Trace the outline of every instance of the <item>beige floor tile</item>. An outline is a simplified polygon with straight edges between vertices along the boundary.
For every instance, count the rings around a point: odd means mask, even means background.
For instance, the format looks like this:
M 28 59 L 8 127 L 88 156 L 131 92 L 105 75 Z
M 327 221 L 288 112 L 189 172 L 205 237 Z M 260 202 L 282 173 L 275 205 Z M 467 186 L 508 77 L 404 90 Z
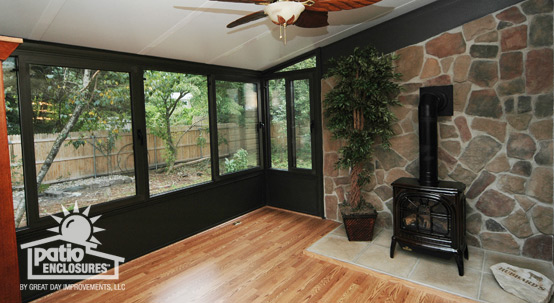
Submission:
M 468 269 L 473 269 L 481 272 L 483 267 L 485 253 L 482 249 L 473 247 L 469 247 L 469 259 L 463 259 L 464 271 Z M 446 258 L 439 257 L 423 253 L 415 253 L 415 252 L 411 254 L 417 254 L 418 257 L 422 259 L 427 260 L 430 262 L 440 262 L 446 264 L 451 267 L 455 267 L 457 271 L 457 264 L 454 257 Z M 395 251 L 403 251 L 398 245 Z
M 348 241 L 348 239 L 344 237 L 333 235 L 328 235 L 323 238 L 310 247 L 309 251 L 333 258 L 345 261 L 352 262 L 357 255 L 364 249 L 368 246 L 368 242 L 354 242 Z
M 464 259 L 464 268 L 469 268 L 477 270 L 482 271 L 483 267 L 485 253 L 483 249 L 478 248 L 470 246 L 469 247 L 469 260 Z
M 344 225 L 341 225 L 331 232 L 332 236 L 333 235 L 339 236 L 347 238 L 347 235 L 345 230 Z
M 467 267 L 465 270 L 464 276 L 459 276 L 457 266 L 455 262 L 447 262 L 439 258 L 434 259 L 420 258 L 419 262 L 416 266 L 413 272 L 409 277 L 413 281 L 435 287 L 444 290 L 462 295 L 467 297 L 476 299 L 478 296 L 481 276 L 481 272 Z
M 510 303 L 523 303 L 527 302 L 503 290 L 499 285 L 492 274 L 486 273 L 483 276 L 483 278 L 480 295 L 479 299 L 486 302 L 497 303 L 495 302 Z
M 392 235 L 393 235 L 393 231 L 390 229 L 382 229 L 374 238 L 372 242 L 372 244 L 374 244 L 389 248 L 390 248 Z
M 407 278 L 417 262 L 418 258 L 412 254 L 409 254 L 401 250 L 397 251 L 393 259 L 390 258 L 390 248 L 378 245 L 370 245 L 368 249 L 365 250 L 355 262 L 355 263 L 371 269 L 374 269 L 399 277 Z
M 487 251 L 485 255 L 485 259 L 484 270 L 485 273 L 490 273 L 490 266 L 495 264 L 504 262 L 518 267 L 525 268 L 540 272 L 549 278 L 549 279 L 554 280 L 554 271 L 550 262 L 546 261 L 535 260 L 533 259 L 517 256 L 500 253 L 495 252 Z

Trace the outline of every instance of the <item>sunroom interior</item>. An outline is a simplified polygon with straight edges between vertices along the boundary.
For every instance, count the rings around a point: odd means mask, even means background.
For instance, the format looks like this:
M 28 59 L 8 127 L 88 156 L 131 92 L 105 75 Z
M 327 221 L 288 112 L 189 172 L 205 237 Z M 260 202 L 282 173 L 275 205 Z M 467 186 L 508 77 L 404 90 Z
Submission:
M 182 302 L 367 302 L 421 302 L 429 300 L 443 302 L 525 302 L 501 289 L 488 267 L 503 262 L 534 270 L 554 281 L 553 166 L 553 0 L 380 1 L 353 15 L 340 11 L 327 30 L 287 28 L 287 40 L 280 39 L 278 26 L 266 21 L 248 25 L 246 30 L 214 27 L 257 9 L 252 4 L 201 2 L 164 4 L 171 8 L 162 33 L 142 16 L 154 4 L 108 4 L 122 7 L 89 13 L 99 19 L 97 30 L 86 28 L 71 14 L 55 14 L 79 8 L 79 4 L 53 0 L 41 11 L 33 11 L 32 2 L 10 3 L 0 15 L 0 41 L 18 46 L 2 62 L 6 122 L 0 154 L 9 162 L 2 169 L 1 234 L 3 263 L 0 281 L 1 302 L 91 302 L 95 301 Z M 389 151 L 377 146 L 371 165 L 371 181 L 361 193 L 377 210 L 373 242 L 352 242 L 347 240 L 338 205 L 348 199 L 349 170 L 335 168 L 341 145 L 326 127 L 323 101 L 336 82 L 326 74 L 331 59 L 351 54 L 355 48 L 369 46 L 397 55 L 395 70 L 401 74 L 394 135 Z M 393 182 L 401 177 L 418 178 L 418 118 L 419 88 L 448 85 L 453 87 L 453 116 L 438 118 L 438 178 L 465 184 L 465 236 L 470 256 L 464 277 L 458 275 L 453 261 L 400 251 L 394 259 L 388 256 L 393 227 Z M 102 253 L 114 257 L 107 273 L 118 273 L 120 280 L 102 280 L 79 277 L 33 276 L 39 244 L 63 232 L 76 241 L 85 241 Z M 73 234 L 63 219 L 78 214 L 88 235 Z M 109 24 L 124 9 L 135 19 Z M 122 37 L 107 27 L 117 25 L 133 33 Z M 109 289 L 80 289 L 69 285 L 110 285 Z M 178 13 L 192 14 L 193 18 L 178 19 Z M 168 39 L 173 34 L 185 40 Z

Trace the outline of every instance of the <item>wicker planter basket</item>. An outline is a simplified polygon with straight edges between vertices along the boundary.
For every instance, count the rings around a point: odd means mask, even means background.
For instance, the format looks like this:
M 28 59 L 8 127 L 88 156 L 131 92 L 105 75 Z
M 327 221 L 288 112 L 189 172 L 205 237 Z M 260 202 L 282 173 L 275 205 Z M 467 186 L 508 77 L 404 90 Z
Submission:
M 371 241 L 373 237 L 373 232 L 377 213 L 374 211 L 373 213 L 361 214 L 343 214 L 343 220 L 347 235 L 349 241 Z

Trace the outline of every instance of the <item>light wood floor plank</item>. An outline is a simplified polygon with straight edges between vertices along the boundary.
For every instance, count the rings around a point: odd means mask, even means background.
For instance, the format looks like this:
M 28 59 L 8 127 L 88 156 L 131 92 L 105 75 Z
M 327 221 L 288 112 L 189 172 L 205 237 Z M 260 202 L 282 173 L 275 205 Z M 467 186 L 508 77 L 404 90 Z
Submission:
M 159 250 L 120 266 L 120 280 L 116 283 L 125 284 L 125 291 L 103 291 L 63 290 L 44 297 L 34 302 L 115 302 L 119 303 L 168 302 L 346 302 L 443 302 L 448 303 L 472 301 L 415 284 L 321 257 L 305 251 L 307 247 L 338 226 L 338 223 L 268 207 L 264 207 L 242 217 Z M 114 285 L 113 281 L 103 280 L 88 280 L 80 283 L 93 284 L 97 283 Z

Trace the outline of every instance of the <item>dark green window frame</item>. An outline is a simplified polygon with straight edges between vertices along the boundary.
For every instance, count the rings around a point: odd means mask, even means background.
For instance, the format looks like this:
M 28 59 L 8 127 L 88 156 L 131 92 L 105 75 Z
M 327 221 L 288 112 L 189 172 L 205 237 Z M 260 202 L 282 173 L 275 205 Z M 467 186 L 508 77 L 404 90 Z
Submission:
M 30 72 L 28 68 L 31 64 L 102 70 L 128 73 L 130 81 L 131 108 L 136 190 L 136 195 L 94 205 L 91 209 L 91 215 L 107 213 L 130 207 L 138 207 L 143 204 L 158 203 L 167 197 L 169 198 L 219 186 L 219 182 L 236 178 L 246 178 L 253 173 L 258 173 L 264 170 L 262 114 L 260 82 L 261 73 L 252 71 L 155 58 L 54 45 L 31 42 L 26 42 L 12 56 L 18 61 L 18 75 L 21 122 L 25 190 L 26 194 L 27 226 L 18 230 L 18 236 L 51 226 L 54 221 L 47 217 L 39 217 L 37 190 L 32 117 L 31 96 Z M 209 135 L 211 139 L 211 180 L 206 182 L 154 196 L 149 194 L 148 163 L 146 148 L 146 128 L 144 98 L 144 70 L 153 70 L 202 75 L 208 78 Z M 215 86 L 216 79 L 220 80 L 253 83 L 257 86 L 257 110 L 258 124 L 256 128 L 259 152 L 256 167 L 230 174 L 221 175 L 218 169 L 217 145 L 213 139 L 217 137 Z

